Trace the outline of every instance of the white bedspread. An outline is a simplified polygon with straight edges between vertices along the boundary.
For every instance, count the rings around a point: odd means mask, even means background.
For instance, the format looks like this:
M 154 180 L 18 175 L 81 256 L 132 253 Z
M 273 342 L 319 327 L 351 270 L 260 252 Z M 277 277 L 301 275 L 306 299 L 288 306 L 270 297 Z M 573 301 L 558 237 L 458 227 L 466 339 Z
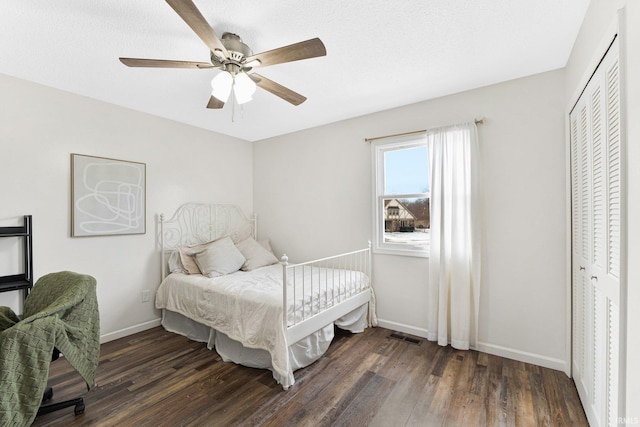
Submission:
M 274 376 L 284 387 L 288 387 L 294 383 L 293 372 L 289 363 L 285 329 L 282 318 L 282 266 L 277 264 L 248 272 L 239 271 L 235 273 L 215 278 L 209 278 L 199 275 L 170 274 L 161 284 L 156 294 L 156 308 L 174 311 L 215 329 L 240 342 L 246 347 L 264 349 L 271 354 Z M 331 297 L 340 295 L 343 299 L 355 293 L 352 283 L 362 283 L 368 289 L 370 279 L 360 272 L 339 273 L 332 270 L 314 268 L 313 274 L 308 267 L 303 273 L 301 269 L 288 279 L 288 294 L 293 295 L 295 282 L 295 298 L 297 307 L 305 307 L 305 317 L 309 317 L 326 305 L 331 305 Z M 330 281 L 330 286 L 312 293 L 310 286 L 312 275 L 316 284 L 319 277 L 325 277 L 327 274 L 338 279 Z M 293 297 L 289 296 L 288 314 L 289 324 L 293 319 Z M 301 315 L 297 309 L 295 317 L 300 320 Z M 322 327 L 327 325 L 318 325 L 318 329 Z M 303 281 L 305 290 L 303 294 Z

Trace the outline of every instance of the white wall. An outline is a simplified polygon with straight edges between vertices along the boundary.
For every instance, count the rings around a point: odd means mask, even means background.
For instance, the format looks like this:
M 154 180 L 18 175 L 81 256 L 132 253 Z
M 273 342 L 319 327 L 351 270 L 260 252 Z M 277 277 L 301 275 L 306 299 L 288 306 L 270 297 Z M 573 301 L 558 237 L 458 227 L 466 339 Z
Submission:
M 627 160 L 626 164 L 627 180 L 627 259 L 623 260 L 622 267 L 627 266 L 626 355 L 626 415 L 630 424 L 640 424 L 640 333 L 640 288 L 640 244 L 640 168 L 640 120 L 640 55 L 640 2 L 633 0 L 592 0 L 566 67 L 566 93 L 565 106 L 568 110 L 572 106 L 610 41 L 617 30 L 618 10 L 623 7 L 621 40 L 622 74 L 626 82 L 626 92 L 622 101 L 626 108 L 627 118 L 626 134 L 627 138 Z
M 247 212 L 252 212 L 252 146 L 248 142 L 107 104 L 6 76 L 0 75 L 0 192 L 0 225 L 19 224 L 24 214 L 32 214 L 34 225 L 34 278 L 53 271 L 70 270 L 92 275 L 97 278 L 102 340 L 112 339 L 158 322 L 159 313 L 155 310 L 153 301 L 141 304 L 141 290 L 150 289 L 152 297 L 160 279 L 159 257 L 156 247 L 156 214 L 163 212 L 170 215 L 181 203 L 194 200 L 237 204 Z M 147 164 L 147 231 L 145 235 L 70 238 L 70 152 L 142 162 Z M 8 253 L 19 244 L 14 243 L 0 243 L 0 274 L 9 274 L 20 262 L 17 256 Z M 18 292 L 0 294 L 0 305 L 9 305 L 18 310 Z
M 259 214 L 260 235 L 271 239 L 277 253 L 285 251 L 295 261 L 363 247 L 372 234 L 370 149 L 364 138 L 453 124 L 484 117 L 487 123 L 479 128 L 482 169 L 482 212 L 484 228 L 483 280 L 479 328 L 479 349 L 560 369 L 568 369 L 566 318 L 565 209 L 564 72 L 559 70 L 357 118 L 258 142 L 254 146 L 254 209 Z M 376 255 L 374 259 L 374 285 L 378 300 L 378 313 L 382 326 L 426 336 L 426 284 L 429 263 L 426 259 Z

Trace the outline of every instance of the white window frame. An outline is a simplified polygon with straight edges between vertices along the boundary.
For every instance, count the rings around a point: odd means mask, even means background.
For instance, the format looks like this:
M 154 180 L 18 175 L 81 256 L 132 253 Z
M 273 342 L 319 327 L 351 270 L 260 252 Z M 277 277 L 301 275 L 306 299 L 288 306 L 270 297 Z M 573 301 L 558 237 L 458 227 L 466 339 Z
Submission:
M 372 150 L 373 198 L 372 205 L 374 210 L 373 215 L 373 232 L 374 240 L 372 249 L 374 253 L 418 257 L 429 257 L 429 245 L 413 245 L 406 243 L 384 242 L 384 200 L 392 198 L 400 199 L 405 198 L 430 198 L 430 192 L 407 194 L 383 194 L 385 180 L 384 159 L 384 154 L 389 151 L 427 146 L 427 156 L 429 155 L 426 134 L 418 135 L 414 134 L 382 139 L 372 142 Z

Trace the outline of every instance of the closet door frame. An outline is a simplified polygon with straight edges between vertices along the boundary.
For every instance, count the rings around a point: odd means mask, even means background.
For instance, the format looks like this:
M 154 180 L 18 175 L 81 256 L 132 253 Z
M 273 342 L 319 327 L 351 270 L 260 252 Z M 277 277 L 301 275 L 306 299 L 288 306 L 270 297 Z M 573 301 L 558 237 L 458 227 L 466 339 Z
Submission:
M 619 304 L 620 314 L 619 345 L 620 356 L 619 360 L 618 409 L 618 416 L 625 418 L 627 414 L 626 409 L 627 371 L 626 367 L 627 353 L 627 318 L 628 302 L 627 293 L 628 281 L 627 276 L 628 252 L 627 248 L 628 230 L 627 224 L 628 216 L 627 200 L 628 196 L 628 185 L 627 172 L 628 166 L 627 143 L 627 127 L 628 121 L 626 79 L 627 61 L 626 54 L 628 50 L 626 44 L 626 38 L 619 34 L 626 34 L 626 22 L 625 8 L 618 10 L 619 69 L 620 91 L 620 118 L 622 125 L 620 129 L 620 154 L 621 158 L 620 167 L 621 193 L 620 256 L 620 300 Z

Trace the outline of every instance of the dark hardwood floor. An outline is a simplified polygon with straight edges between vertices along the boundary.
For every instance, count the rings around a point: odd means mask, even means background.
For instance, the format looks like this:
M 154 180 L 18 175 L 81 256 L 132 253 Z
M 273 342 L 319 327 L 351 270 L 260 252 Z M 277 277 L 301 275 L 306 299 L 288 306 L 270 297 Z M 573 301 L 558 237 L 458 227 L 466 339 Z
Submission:
M 338 331 L 326 355 L 310 366 L 295 373 L 296 384 L 286 391 L 276 384 L 269 371 L 249 368 L 222 361 L 215 351 L 206 350 L 205 345 L 165 331 L 159 327 L 102 345 L 96 387 L 87 392 L 79 376 L 63 358 L 51 364 L 50 385 L 54 385 L 54 401 L 85 394 L 86 413 L 75 417 L 71 408 L 36 418 L 34 426 L 78 426 L 83 425 L 118 426 L 367 426 L 546 426 L 588 426 L 573 383 L 564 373 L 474 351 L 459 351 L 420 339 L 399 334 L 400 339 L 391 337 L 392 330 L 373 328 L 355 335 Z

